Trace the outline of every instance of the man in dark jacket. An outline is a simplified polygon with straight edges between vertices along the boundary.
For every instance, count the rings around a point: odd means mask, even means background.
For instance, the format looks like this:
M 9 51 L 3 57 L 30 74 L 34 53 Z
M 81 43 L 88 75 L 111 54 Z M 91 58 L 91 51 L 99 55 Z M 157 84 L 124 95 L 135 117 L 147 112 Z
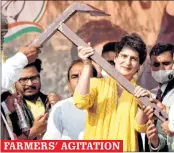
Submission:
M 153 95 L 152 93 L 153 98 L 157 99 L 158 100 L 163 104 L 169 107 L 174 103 L 174 58 L 173 60 L 174 54 L 174 45 L 173 45 L 169 43 L 157 43 L 152 49 L 150 53 L 151 65 L 152 75 L 154 78 L 159 84 L 158 88 L 152 90 Z M 148 126 L 147 131 L 148 142 L 145 144 L 149 144 L 150 148 L 150 151 L 166 151 L 164 152 L 170 151 L 174 152 L 174 137 L 165 134 L 162 129 L 161 126 L 163 127 L 165 125 L 159 120 L 158 119 L 156 126 L 156 128 L 152 121 L 152 123 Z
M 23 105 L 22 105 L 25 118 L 29 127 L 29 128 L 33 126 L 34 122 L 35 121 L 39 120 L 46 112 L 48 109 L 48 107 L 51 108 L 51 105 L 57 103 L 55 102 L 59 101 L 59 97 L 55 94 L 54 93 L 50 93 L 48 96 L 44 94 L 40 91 L 41 88 L 40 73 L 42 69 L 41 67 L 42 63 L 41 60 L 37 59 L 36 60 L 36 61 L 30 64 L 29 64 L 24 68 L 22 73 L 21 74 L 20 78 L 15 84 L 16 91 L 21 93 L 23 96 Z M 16 133 L 17 136 L 21 134 L 22 131 L 19 124 L 18 126 L 18 122 L 14 121 L 15 117 L 16 119 L 16 112 L 15 112 L 10 115 L 12 121 L 14 133 Z M 45 131 L 46 130 L 47 122 L 45 122 L 44 126 L 45 128 L 37 135 L 42 135 Z M 49 115 L 45 115 L 44 118 L 45 121 L 47 120 L 48 116 Z

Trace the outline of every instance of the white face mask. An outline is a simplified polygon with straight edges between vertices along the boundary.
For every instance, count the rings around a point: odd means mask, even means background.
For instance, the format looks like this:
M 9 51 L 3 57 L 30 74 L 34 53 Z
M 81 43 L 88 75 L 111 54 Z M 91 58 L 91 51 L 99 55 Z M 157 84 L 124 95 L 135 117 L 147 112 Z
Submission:
M 102 69 L 101 73 L 104 78 L 109 76 L 107 72 Z
M 153 77 L 158 83 L 162 83 L 163 84 L 168 82 L 173 79 L 174 79 L 174 70 L 160 70 L 158 71 L 152 71 L 152 75 Z

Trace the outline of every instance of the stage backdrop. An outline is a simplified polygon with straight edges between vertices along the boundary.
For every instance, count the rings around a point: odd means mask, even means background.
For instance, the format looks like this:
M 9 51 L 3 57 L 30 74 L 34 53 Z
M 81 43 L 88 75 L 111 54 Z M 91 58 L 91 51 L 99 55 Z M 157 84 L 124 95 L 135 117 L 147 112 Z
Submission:
M 110 17 L 92 17 L 87 14 L 77 14 L 70 19 L 67 24 L 72 30 L 76 32 L 86 41 L 90 41 L 93 47 L 100 53 L 103 45 L 103 44 L 109 41 L 116 41 L 120 39 L 120 37 L 128 33 L 137 33 L 142 37 L 147 44 L 149 48 L 158 41 L 163 41 L 170 42 L 174 41 L 173 26 L 174 28 L 174 2 L 160 1 L 152 1 L 154 2 L 146 1 L 95 1 L 77 1 L 88 4 L 102 10 L 111 15 Z M 2 1 L 2 13 L 8 18 L 9 24 L 9 33 L 6 35 L 4 48 L 6 56 L 9 57 L 15 54 L 20 46 L 27 45 L 54 21 L 69 5 L 73 3 L 72 1 L 21 1 L 6 1 Z M 45 45 L 40 56 L 39 56 L 43 63 L 43 70 L 41 74 L 42 86 L 42 91 L 45 93 L 54 92 L 60 95 L 63 99 L 69 96 L 67 81 L 67 70 L 72 60 L 77 58 L 76 49 L 69 40 L 67 40 L 61 33 L 56 33 Z

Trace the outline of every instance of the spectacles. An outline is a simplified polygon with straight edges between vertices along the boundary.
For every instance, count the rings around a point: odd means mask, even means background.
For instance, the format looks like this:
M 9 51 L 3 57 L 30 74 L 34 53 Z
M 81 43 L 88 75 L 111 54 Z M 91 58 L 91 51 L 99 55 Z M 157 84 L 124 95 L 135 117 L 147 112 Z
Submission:
M 22 85 L 26 85 L 28 83 L 28 79 L 29 80 L 34 84 L 38 83 L 40 80 L 40 75 L 36 75 L 38 76 L 35 76 L 24 78 L 19 79 L 19 81 Z
M 155 62 L 151 64 L 151 66 L 158 67 L 160 67 L 161 63 L 163 66 L 167 66 L 173 63 L 171 62 L 160 62 L 162 63 L 158 62 Z

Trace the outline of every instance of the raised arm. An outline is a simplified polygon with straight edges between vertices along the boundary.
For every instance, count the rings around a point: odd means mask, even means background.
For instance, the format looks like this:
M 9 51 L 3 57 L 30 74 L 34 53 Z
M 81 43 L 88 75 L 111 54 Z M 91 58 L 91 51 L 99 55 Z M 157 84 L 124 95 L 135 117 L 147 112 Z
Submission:
M 76 107 L 80 109 L 87 109 L 89 108 L 93 105 L 96 94 L 95 86 L 96 82 L 95 81 L 91 82 L 90 79 L 92 68 L 92 64 L 90 59 L 89 58 L 90 56 L 94 54 L 94 50 L 90 47 L 78 47 L 78 53 L 79 57 L 83 60 L 84 64 L 84 67 L 81 74 L 80 73 L 80 78 L 76 87 L 75 92 L 73 98 L 73 102 Z
M 81 95 L 85 95 L 89 93 L 90 85 L 90 79 L 92 68 L 92 63 L 90 59 L 89 58 L 90 56 L 94 54 L 94 50 L 90 47 L 84 47 L 80 46 L 79 48 L 78 46 L 78 56 L 82 59 L 84 63 L 84 67 L 81 76 L 80 74 L 80 78 L 76 88 Z
M 144 110 L 143 110 L 139 108 L 138 107 L 137 113 L 135 119 L 135 129 L 139 132 L 145 133 L 146 132 L 146 128 L 147 128 L 146 124 L 148 120 L 148 114 L 152 111 L 154 111 L 149 108 L 151 107 L 145 107 L 144 105 Z M 135 90 L 134 91 L 134 96 L 137 98 L 139 98 L 145 96 L 149 97 L 149 98 L 151 97 L 151 93 L 147 90 L 139 86 L 136 86 Z M 137 99 L 137 103 L 139 100 Z
M 38 54 L 40 51 L 38 50 L 40 46 L 36 46 L 32 47 L 22 47 L 18 53 L 12 57 L 8 59 L 7 60 L 6 62 L 2 64 L 2 84 L 1 86 L 3 91 L 2 92 L 9 89 L 15 82 L 16 81 L 20 78 L 20 75 L 23 70 L 23 69 L 26 65 L 31 63 L 35 61 L 35 60 L 38 56 Z

